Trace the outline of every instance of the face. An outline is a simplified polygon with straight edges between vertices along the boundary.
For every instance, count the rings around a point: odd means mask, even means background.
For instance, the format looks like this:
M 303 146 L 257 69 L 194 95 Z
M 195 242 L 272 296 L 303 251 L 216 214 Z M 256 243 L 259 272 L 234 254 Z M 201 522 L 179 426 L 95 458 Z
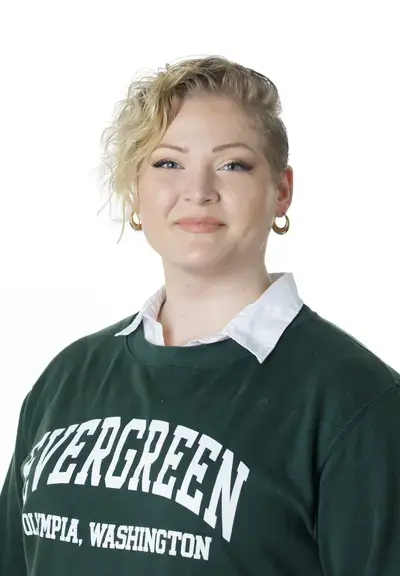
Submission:
M 138 178 L 139 211 L 144 233 L 148 242 L 162 258 L 164 267 L 181 269 L 191 273 L 207 275 L 226 272 L 240 267 L 263 266 L 268 236 L 275 217 L 283 215 L 290 205 L 292 173 L 290 167 L 279 186 L 274 183 L 270 167 L 264 153 L 264 141 L 260 132 L 253 127 L 245 113 L 232 101 L 221 96 L 203 95 L 185 99 L 177 115 L 168 128 L 161 142 L 142 166 Z

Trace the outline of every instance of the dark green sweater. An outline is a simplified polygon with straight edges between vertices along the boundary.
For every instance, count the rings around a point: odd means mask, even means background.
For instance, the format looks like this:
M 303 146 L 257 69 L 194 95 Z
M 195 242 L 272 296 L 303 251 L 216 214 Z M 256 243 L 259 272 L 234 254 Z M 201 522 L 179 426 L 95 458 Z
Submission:
M 69 345 L 51 361 L 23 402 L 14 454 L 0 498 L 0 576 L 181 576 L 185 575 L 228 576 L 400 576 L 400 375 L 364 347 L 305 305 L 262 365 L 252 354 L 232 340 L 192 347 L 158 347 L 145 340 L 142 327 L 126 338 L 113 335 L 131 322 L 131 317 Z

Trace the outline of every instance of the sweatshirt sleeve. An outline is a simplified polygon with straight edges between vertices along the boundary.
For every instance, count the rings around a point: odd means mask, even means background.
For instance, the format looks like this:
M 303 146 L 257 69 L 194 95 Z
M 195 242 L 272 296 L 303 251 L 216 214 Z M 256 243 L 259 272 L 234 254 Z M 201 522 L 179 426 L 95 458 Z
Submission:
M 324 572 L 327 576 L 399 576 L 400 572 L 400 385 L 398 384 L 385 392 L 360 414 L 352 424 L 337 440 L 323 466 L 320 483 L 318 519 L 316 530 Z
M 23 426 L 23 417 L 28 397 L 26 397 L 21 407 L 14 451 L 0 495 L 0 576 L 26 576 L 27 574 L 23 545 L 22 520 L 22 497 L 23 481 L 20 468 L 27 455 L 27 448 Z

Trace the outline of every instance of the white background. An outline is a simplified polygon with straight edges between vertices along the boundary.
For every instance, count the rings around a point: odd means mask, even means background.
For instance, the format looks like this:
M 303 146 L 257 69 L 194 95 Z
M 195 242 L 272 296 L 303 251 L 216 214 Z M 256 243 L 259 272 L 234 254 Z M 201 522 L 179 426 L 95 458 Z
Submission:
M 267 261 L 269 272 L 293 271 L 302 299 L 320 314 L 352 334 L 385 361 L 400 371 L 399 176 L 400 102 L 398 8 L 396 1 L 254 1 L 148 2 L 108 0 L 28 1 L 8 0 L 0 10 L 0 61 L 1 230 L 0 485 L 13 450 L 20 404 L 52 357 L 74 340 L 133 314 L 163 280 L 160 260 L 128 226 L 118 246 L 121 224 L 112 222 L 108 206 L 97 216 L 108 195 L 101 191 L 96 170 L 100 159 L 100 133 L 110 120 L 114 106 L 139 68 L 160 68 L 170 61 L 185 56 L 221 54 L 270 76 L 280 91 L 291 149 L 290 162 L 294 170 L 294 198 L 289 214 L 292 229 L 284 236 L 270 235 Z

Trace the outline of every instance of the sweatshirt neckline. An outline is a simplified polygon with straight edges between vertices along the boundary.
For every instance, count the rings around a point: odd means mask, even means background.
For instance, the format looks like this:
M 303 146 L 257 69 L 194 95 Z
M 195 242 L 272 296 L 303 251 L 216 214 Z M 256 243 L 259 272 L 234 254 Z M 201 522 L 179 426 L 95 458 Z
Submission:
M 162 346 L 156 345 L 147 341 L 144 335 L 143 323 L 141 323 L 135 331 L 126 337 L 126 342 L 130 353 L 147 364 L 154 365 L 167 365 L 179 367 L 204 366 L 211 364 L 225 363 L 239 359 L 243 357 L 250 357 L 254 355 L 249 351 L 235 341 L 229 338 L 215 343 L 200 344 L 195 346 Z

